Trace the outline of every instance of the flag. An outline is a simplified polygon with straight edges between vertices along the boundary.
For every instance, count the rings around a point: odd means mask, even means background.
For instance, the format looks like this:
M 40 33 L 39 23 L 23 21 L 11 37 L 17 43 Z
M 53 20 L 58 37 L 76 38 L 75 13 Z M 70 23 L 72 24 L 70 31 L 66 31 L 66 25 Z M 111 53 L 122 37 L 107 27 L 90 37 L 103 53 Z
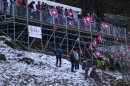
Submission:
M 118 36 L 115 37 L 115 42 L 117 43 L 119 39 L 118 40 Z
M 69 26 L 73 26 L 74 24 L 74 22 L 70 20 L 69 22 Z
M 79 35 L 76 41 L 77 42 L 81 41 L 80 40 L 80 36 Z
M 106 23 L 102 23 L 102 25 L 104 29 L 108 29 L 109 27 L 110 26 Z
M 102 56 L 101 52 L 100 51 L 99 49 L 98 51 L 94 52 L 94 56 L 97 58 Z
M 119 55 L 119 51 L 117 49 L 116 54 L 117 55 Z
M 89 45 L 89 50 L 92 51 L 93 47 L 92 49 L 92 44 Z
M 121 55 L 123 54 L 119 54 L 118 59 L 120 61 L 121 61 L 123 56 Z
M 80 54 L 83 55 L 83 52 L 81 48 L 80 49 Z
M 50 11 L 51 16 L 53 16 L 57 18 L 58 18 L 58 12 L 56 8 L 55 8 L 51 10 Z
M 93 46 L 95 47 L 99 44 L 98 43 L 96 38 L 93 42 Z
M 127 48 L 127 51 L 130 51 L 130 44 Z
M 92 17 L 89 15 L 87 15 L 84 19 L 85 23 L 89 23 L 88 24 L 92 22 Z
M 128 45 L 128 50 L 130 50 L 130 45 Z
M 98 42 L 99 40 L 102 44 L 102 40 L 103 40 L 100 34 L 98 36 Z
M 127 34 L 128 34 L 128 37 L 130 37 L 130 29 Z
M 54 26 L 54 31 L 57 31 L 57 27 L 55 23 Z
M 71 18 L 72 20 L 73 16 L 72 10 L 68 10 L 67 13 L 67 17 Z

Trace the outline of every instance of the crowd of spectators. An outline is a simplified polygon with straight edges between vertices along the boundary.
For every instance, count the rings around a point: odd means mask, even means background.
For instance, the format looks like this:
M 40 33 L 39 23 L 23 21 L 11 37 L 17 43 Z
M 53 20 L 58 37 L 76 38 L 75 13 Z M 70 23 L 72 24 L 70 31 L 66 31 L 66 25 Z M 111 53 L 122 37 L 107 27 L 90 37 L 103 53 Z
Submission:
M 33 1 L 28 4 L 27 1 L 28 0 L 10 0 L 10 2 L 7 2 L 7 0 L 3 0 L 4 2 L 4 11 L 6 14 L 8 6 L 10 9 L 10 13 L 13 14 L 12 10 L 13 8 L 14 3 L 15 5 L 14 11 L 15 15 L 16 15 L 20 16 L 25 17 L 27 16 L 27 10 L 26 8 L 28 7 L 28 18 L 35 19 L 41 20 L 40 19 L 40 11 L 42 11 L 42 20 L 46 22 L 49 22 L 51 25 L 53 22 L 53 18 L 51 14 L 50 15 L 50 10 L 54 9 L 54 8 L 56 9 L 58 13 L 58 17 L 55 18 L 54 21 L 55 19 L 55 24 L 64 25 L 65 27 L 66 23 L 67 22 L 68 26 L 73 27 L 78 27 L 78 21 L 79 23 L 79 27 L 80 29 L 84 29 L 85 27 L 85 23 L 83 19 L 85 17 L 83 17 L 81 12 L 77 12 L 77 17 L 75 18 L 73 13 L 73 9 L 67 8 L 68 7 L 64 8 L 63 6 L 55 6 L 47 4 L 48 3 L 38 1 L 38 3 L 37 3 L 34 1 Z M 91 13 L 93 14 L 91 16 L 93 21 L 95 21 L 99 22 L 95 13 Z M 98 24 L 99 29 L 100 28 L 100 24 Z M 10 5 L 7 4 L 11 3 L 10 4 Z M 66 20 L 67 17 L 67 21 Z

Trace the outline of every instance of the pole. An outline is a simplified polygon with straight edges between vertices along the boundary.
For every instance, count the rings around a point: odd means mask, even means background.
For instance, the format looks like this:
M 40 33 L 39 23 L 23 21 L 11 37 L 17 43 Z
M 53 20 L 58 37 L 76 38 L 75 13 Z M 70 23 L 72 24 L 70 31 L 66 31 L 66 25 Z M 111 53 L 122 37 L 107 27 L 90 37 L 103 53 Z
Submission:
M 91 24 L 90 22 L 90 26 L 91 36 L 91 44 L 93 40 L 92 33 L 92 29 Z M 91 55 L 92 53 L 91 61 L 92 59 L 92 64 L 93 66 L 93 48 L 91 52 L 92 52 Z
M 79 18 L 78 21 L 78 29 L 79 41 L 81 37 L 80 36 L 80 31 L 79 22 Z M 80 46 L 80 40 L 79 43 L 79 52 L 81 47 Z M 80 64 L 81 62 L 81 54 L 79 55 L 80 57 Z
M 66 18 L 66 32 L 67 44 L 67 57 L 68 55 L 68 35 L 67 24 L 67 16 Z
M 54 36 L 54 51 L 56 47 L 56 45 L 55 34 L 54 26 L 55 24 L 55 19 L 52 15 L 53 19 L 53 24 Z
M 40 19 L 41 31 L 41 47 L 42 45 L 41 49 L 43 52 L 43 46 L 42 37 L 43 39 L 42 34 L 42 11 L 40 9 Z

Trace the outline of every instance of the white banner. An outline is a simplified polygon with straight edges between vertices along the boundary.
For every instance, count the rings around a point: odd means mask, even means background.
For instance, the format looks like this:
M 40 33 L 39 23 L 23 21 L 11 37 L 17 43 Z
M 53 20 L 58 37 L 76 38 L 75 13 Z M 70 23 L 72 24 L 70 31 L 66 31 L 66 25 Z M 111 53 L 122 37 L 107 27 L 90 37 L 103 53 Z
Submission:
M 30 25 L 28 25 L 28 29 L 29 35 L 30 37 L 39 38 L 41 39 L 42 38 L 41 27 L 34 26 Z

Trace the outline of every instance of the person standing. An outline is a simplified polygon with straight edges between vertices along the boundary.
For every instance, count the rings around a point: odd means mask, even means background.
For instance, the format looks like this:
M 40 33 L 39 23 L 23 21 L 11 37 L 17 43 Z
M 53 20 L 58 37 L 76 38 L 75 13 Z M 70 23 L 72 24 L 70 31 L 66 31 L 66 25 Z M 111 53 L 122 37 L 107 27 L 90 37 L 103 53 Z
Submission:
M 70 55 L 71 67 L 71 72 L 74 72 L 74 67 L 75 63 L 74 52 L 76 51 L 72 50 Z
M 58 46 L 55 51 L 54 53 L 56 56 L 56 67 L 60 67 L 61 67 L 61 62 L 62 50 L 60 46 Z M 58 60 L 59 62 L 59 66 L 58 65 Z
M 89 71 L 88 63 L 88 59 L 86 57 L 83 61 L 84 68 L 85 72 L 85 81 L 88 77 L 88 69 Z
M 109 58 L 110 64 L 111 64 L 110 71 L 114 71 L 114 62 L 115 64 L 114 60 L 114 56 L 111 54 Z
M 10 14 L 13 15 L 13 10 L 14 12 L 15 14 L 15 11 L 14 4 L 16 0 L 10 0 Z
M 77 50 L 74 52 L 75 64 L 75 69 L 79 69 L 79 56 Z
M 7 13 L 8 4 L 7 0 L 3 0 L 4 10 L 3 8 L 4 13 Z

